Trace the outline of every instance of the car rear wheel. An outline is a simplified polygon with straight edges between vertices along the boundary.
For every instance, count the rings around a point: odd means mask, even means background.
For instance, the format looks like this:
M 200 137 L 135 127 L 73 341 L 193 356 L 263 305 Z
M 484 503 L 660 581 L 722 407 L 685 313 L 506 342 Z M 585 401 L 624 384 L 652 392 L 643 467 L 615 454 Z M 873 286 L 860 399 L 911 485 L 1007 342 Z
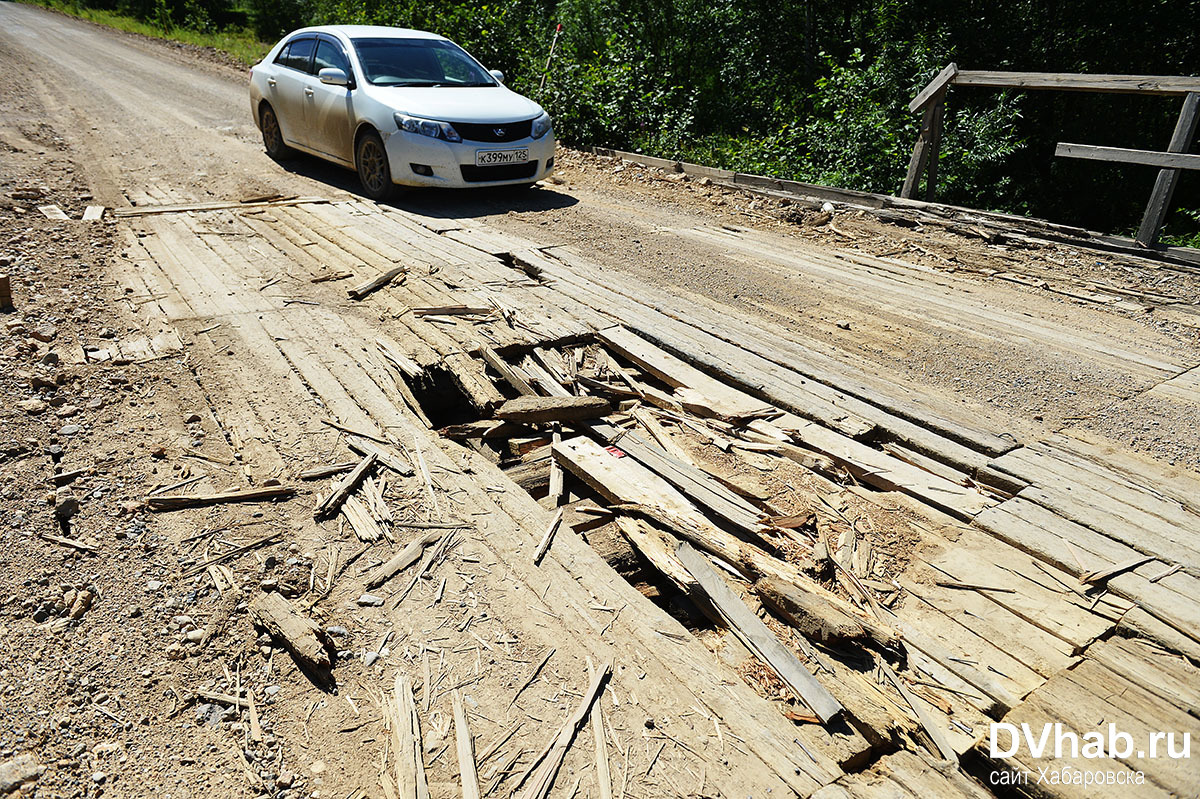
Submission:
M 294 156 L 295 151 L 284 143 L 279 123 L 273 108 L 269 105 L 264 105 L 261 112 L 260 121 L 264 145 L 269 156 L 276 160 L 284 160 Z
M 359 138 L 355 150 L 355 162 L 358 174 L 364 193 L 372 199 L 379 201 L 388 199 L 396 194 L 396 185 L 392 182 L 390 166 L 385 148 L 380 137 L 375 132 L 366 132 Z

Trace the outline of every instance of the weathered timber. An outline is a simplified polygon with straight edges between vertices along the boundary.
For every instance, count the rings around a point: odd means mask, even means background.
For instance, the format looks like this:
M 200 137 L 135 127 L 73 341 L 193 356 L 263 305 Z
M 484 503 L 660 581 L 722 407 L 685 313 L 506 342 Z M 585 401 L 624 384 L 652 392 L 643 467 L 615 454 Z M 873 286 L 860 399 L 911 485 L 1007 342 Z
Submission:
M 412 476 L 416 473 L 411 463 L 407 460 L 402 458 L 388 447 L 378 444 L 367 439 L 351 436 L 347 441 L 347 446 L 353 451 L 362 456 L 374 455 L 381 464 L 404 477 Z
M 353 299 L 360 300 L 389 283 L 396 278 L 403 275 L 407 272 L 407 267 L 398 266 L 380 274 L 368 281 L 347 290 L 348 296 Z
M 1031 90 L 1046 90 L 1169 95 L 1183 95 L 1192 92 L 1200 92 L 1200 77 L 1139 75 L 1017 72 L 974 70 L 959 70 L 952 83 L 958 86 L 972 86 L 996 88 L 1015 88 Z
M 1200 169 L 1200 155 L 1089 145 L 1061 142 L 1056 145 L 1055 156 L 1069 158 L 1154 166 L 1166 169 L 1178 169 L 1193 170 Z
M 433 531 L 420 536 L 411 542 L 389 559 L 372 570 L 365 579 L 365 587 L 369 590 L 380 586 L 393 576 L 414 563 L 420 558 L 425 548 L 434 543 L 441 537 L 442 533 Z
M 1136 236 L 1136 243 L 1144 247 L 1149 247 L 1156 243 L 1158 232 L 1164 222 L 1179 176 L 1178 169 L 1162 169 L 1158 175 Z M 1200 115 L 1200 89 L 1196 89 L 1186 96 L 1168 148 L 1169 153 L 1185 153 L 1189 150 Z
M 208 494 L 186 495 L 169 495 L 147 496 L 146 503 L 149 510 L 156 511 L 167 511 L 225 503 L 267 501 L 290 498 L 296 493 L 294 488 L 283 486 L 265 487 Z
M 897 645 L 900 639 L 899 633 L 882 623 L 870 620 L 848 613 L 817 593 L 808 591 L 794 584 L 768 577 L 758 580 L 754 586 L 754 591 L 763 601 L 803 634 L 806 638 L 824 644 L 869 639 L 883 646 L 890 647 Z
M 313 668 L 322 673 L 328 672 L 332 665 L 323 630 L 316 622 L 300 613 L 284 598 L 277 593 L 269 592 L 256 597 L 249 603 L 249 611 L 256 623 L 265 629 L 275 639 L 280 640 L 301 666 Z
M 594 397 L 549 397 L 525 396 L 509 400 L 499 407 L 495 413 L 497 418 L 508 421 L 524 423 L 545 423 L 555 421 L 578 421 L 602 417 L 612 411 L 612 405 L 605 399 Z
M 357 488 L 377 461 L 379 457 L 374 453 L 370 453 L 348 474 L 343 477 L 334 487 L 329 495 L 316 506 L 313 511 L 313 518 L 318 520 L 335 515 L 343 503 Z
M 536 765 L 528 775 L 528 780 L 524 791 L 519 795 L 520 799 L 543 799 L 547 796 L 569 748 L 577 733 L 586 721 L 591 708 L 604 686 L 611 673 L 611 664 L 605 663 L 593 674 L 590 684 L 578 706 L 536 761 Z
M 828 723 L 841 712 L 842 706 L 777 638 L 731 589 L 698 551 L 685 542 L 681 542 L 675 554 L 737 638 L 773 669 L 784 682 L 824 723 Z

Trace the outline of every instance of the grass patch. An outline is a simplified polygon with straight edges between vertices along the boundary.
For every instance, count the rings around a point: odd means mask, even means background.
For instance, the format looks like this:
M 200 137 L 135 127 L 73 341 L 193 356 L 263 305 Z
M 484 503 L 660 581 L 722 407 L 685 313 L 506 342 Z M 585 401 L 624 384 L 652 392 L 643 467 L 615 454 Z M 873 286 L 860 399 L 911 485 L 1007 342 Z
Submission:
M 202 47 L 212 48 L 228 55 L 238 62 L 248 66 L 258 62 L 274 44 L 262 42 L 248 29 L 230 30 L 215 32 L 204 32 L 176 26 L 165 28 L 111 11 L 83 7 L 74 3 L 57 0 L 19 0 L 26 3 L 55 10 L 82 19 L 126 32 Z

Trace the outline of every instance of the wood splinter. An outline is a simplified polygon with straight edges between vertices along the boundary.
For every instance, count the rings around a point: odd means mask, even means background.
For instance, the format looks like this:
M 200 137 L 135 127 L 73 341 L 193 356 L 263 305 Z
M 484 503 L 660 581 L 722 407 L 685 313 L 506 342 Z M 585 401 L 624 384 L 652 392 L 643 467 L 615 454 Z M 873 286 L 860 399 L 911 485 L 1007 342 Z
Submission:
M 316 521 L 336 514 L 348 497 L 354 492 L 378 459 L 376 453 L 370 453 L 348 474 L 337 483 L 331 493 L 314 508 L 313 516 Z
M 360 300 L 382 287 L 386 285 L 396 278 L 403 275 L 407 272 L 407 267 L 400 266 L 387 271 L 364 283 L 347 290 L 347 294 L 351 299 Z

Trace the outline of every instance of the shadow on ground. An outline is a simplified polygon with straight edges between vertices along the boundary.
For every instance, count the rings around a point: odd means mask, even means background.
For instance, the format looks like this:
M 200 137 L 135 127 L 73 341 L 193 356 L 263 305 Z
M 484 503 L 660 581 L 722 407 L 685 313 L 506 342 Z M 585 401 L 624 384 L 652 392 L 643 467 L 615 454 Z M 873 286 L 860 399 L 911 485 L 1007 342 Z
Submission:
M 387 204 L 399 209 L 411 211 L 438 218 L 471 218 L 501 215 L 510 211 L 527 212 L 559 209 L 576 205 L 578 199 L 539 183 L 533 187 L 503 187 L 460 189 L 411 189 L 403 191 Z M 314 157 L 299 155 L 279 164 L 283 169 L 364 198 L 356 173 Z

